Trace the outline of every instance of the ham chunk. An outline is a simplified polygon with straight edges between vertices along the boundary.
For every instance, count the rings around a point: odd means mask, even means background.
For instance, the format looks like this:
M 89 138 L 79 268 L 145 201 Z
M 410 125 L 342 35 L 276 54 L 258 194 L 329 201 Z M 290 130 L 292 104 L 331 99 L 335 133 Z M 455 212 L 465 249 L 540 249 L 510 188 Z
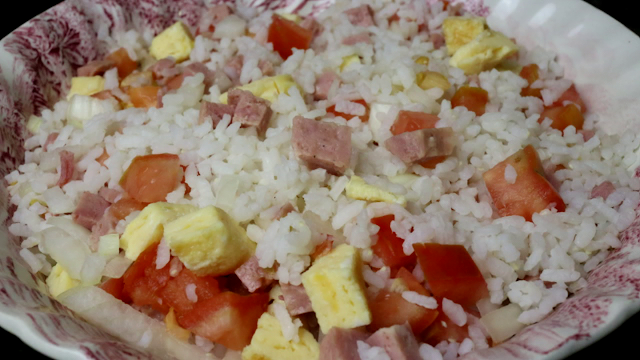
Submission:
M 66 150 L 62 150 L 59 155 L 60 159 L 60 177 L 57 185 L 61 187 L 71 181 L 74 175 L 75 170 L 75 166 L 74 159 L 75 157 L 73 153 Z
M 257 97 L 248 91 L 238 89 L 234 89 L 228 92 L 228 104 L 234 107 L 233 122 L 239 122 L 242 127 L 255 127 L 258 131 L 258 133 L 263 134 L 268 127 L 272 115 L 272 111 L 270 106 L 270 102 L 264 99 Z
M 108 187 L 103 187 L 98 191 L 98 195 L 110 203 L 114 203 L 120 198 L 122 194 L 120 191 L 114 189 L 106 188 Z
M 317 22 L 314 18 L 310 17 L 306 17 L 299 25 L 303 28 L 311 31 L 312 33 L 314 38 L 319 35 L 320 35 L 323 30 L 322 25 Z
M 77 73 L 80 77 L 101 75 L 108 70 L 114 67 L 115 63 L 111 60 L 105 60 L 94 60 L 79 68 L 78 67 Z
M 296 286 L 288 284 L 280 283 L 280 285 L 283 295 L 285 304 L 288 311 L 291 316 L 295 316 L 303 314 L 312 312 L 313 311 L 310 300 L 306 292 L 305 288 L 301 285 Z
M 214 85 L 216 78 L 215 72 L 211 70 L 206 66 L 203 63 L 197 62 L 189 65 L 185 68 L 183 73 L 184 77 L 193 76 L 201 72 L 204 76 L 203 82 L 205 86 L 205 94 L 209 92 L 209 88 Z
M 361 5 L 361 6 L 349 9 L 344 12 L 347 16 L 349 20 L 353 25 L 366 27 L 375 25 L 372 15 L 372 9 L 367 5 Z
M 176 67 L 176 63 L 174 59 L 170 57 L 159 60 L 153 64 L 148 70 L 152 72 L 153 78 L 161 85 L 165 85 L 168 80 L 173 78 L 180 74 L 180 68 Z
M 420 359 L 419 349 L 419 345 L 410 327 L 406 324 L 402 325 L 396 325 L 391 327 L 380 329 L 370 336 L 366 341 L 369 345 L 383 348 L 389 356 L 391 360 L 407 360 Z
M 315 86 L 315 94 L 314 96 L 316 100 L 327 100 L 329 92 L 334 81 L 339 81 L 339 77 L 335 72 L 328 70 L 323 73 L 317 78 Z
M 72 218 L 75 222 L 89 230 L 91 230 L 96 223 L 102 218 L 106 210 L 110 205 L 110 203 L 97 194 L 93 194 L 85 191 L 81 196 L 78 205 L 72 214 Z
M 452 128 L 446 128 L 424 129 L 400 134 L 393 136 L 385 141 L 385 147 L 393 154 L 408 164 L 414 163 L 426 160 L 430 158 L 441 156 L 448 156 L 452 154 L 455 146 L 455 137 Z
M 258 67 L 261 71 L 263 76 L 271 76 L 275 74 L 275 72 L 273 64 L 271 61 L 264 59 L 260 59 L 258 63 Z
M 223 68 L 224 72 L 234 84 L 238 84 L 240 77 L 244 61 L 243 55 L 239 55 L 229 59 Z
M 99 241 L 100 237 L 111 233 L 115 232 L 115 228 L 119 220 L 110 212 L 112 211 L 106 210 L 100 220 L 93 225 L 91 229 L 91 234 L 89 238 L 89 243 L 90 249 L 94 252 L 98 250 Z
M 201 32 L 212 32 L 215 30 L 215 26 L 221 21 L 232 13 L 230 8 L 224 4 L 218 4 L 208 9 L 207 12 L 203 14 L 199 21 L 198 28 Z
M 429 40 L 433 43 L 434 49 L 440 49 L 444 44 L 445 46 L 445 39 L 442 33 L 431 33 L 430 36 Z
M 606 201 L 610 194 L 611 195 L 616 190 L 615 186 L 610 181 L 606 181 L 602 183 L 593 188 L 591 194 L 591 198 L 593 198 L 602 197 L 603 201 Z
M 259 265 L 257 257 L 253 256 L 242 265 L 235 270 L 235 274 L 241 281 L 246 288 L 252 293 L 261 288 L 268 286 L 273 281 L 268 276 L 267 272 L 262 268 Z
M 319 360 L 356 360 L 360 359 L 357 349 L 357 341 L 366 341 L 368 334 L 355 329 L 347 329 L 336 327 L 332 327 L 324 337 L 320 345 L 320 351 Z
M 201 107 L 199 115 L 198 124 L 203 124 L 208 116 L 213 122 L 214 129 L 222 119 L 225 114 L 227 114 L 233 117 L 235 107 L 231 105 L 226 104 L 222 104 L 212 103 L 207 101 L 203 101 Z
M 364 32 L 362 33 L 345 37 L 342 41 L 342 44 L 347 45 L 354 45 L 358 43 L 364 43 L 371 44 L 372 40 L 368 32 Z
M 297 116 L 293 119 L 292 138 L 292 145 L 296 156 L 312 169 L 319 168 L 324 168 L 330 173 L 336 175 L 342 175 L 349 167 L 351 155 L 351 129 L 347 126 L 326 122 L 318 121 Z

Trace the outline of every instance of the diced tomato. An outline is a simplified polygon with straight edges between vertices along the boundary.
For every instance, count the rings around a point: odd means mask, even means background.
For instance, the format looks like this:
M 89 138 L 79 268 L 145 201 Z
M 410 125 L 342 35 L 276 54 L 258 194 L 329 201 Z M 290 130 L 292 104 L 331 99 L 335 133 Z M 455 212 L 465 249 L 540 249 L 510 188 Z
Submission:
M 579 108 L 574 104 L 572 103 L 565 106 L 558 106 L 547 108 L 541 113 L 539 121 L 541 123 L 547 118 L 552 119 L 551 127 L 558 130 L 563 131 L 567 127 L 573 125 L 578 130 L 582 129 L 584 122 L 584 118 Z
M 138 65 L 136 61 L 132 60 L 129 56 L 127 51 L 125 48 L 121 48 L 107 56 L 107 59 L 115 62 L 118 72 L 119 77 L 123 78 L 127 76 L 137 69 Z
M 149 85 L 150 86 L 133 87 L 129 88 L 127 92 L 134 107 L 139 108 L 147 108 L 158 107 L 158 94 L 161 88 L 159 86 Z
M 403 250 L 403 244 L 404 240 L 398 237 L 391 229 L 390 223 L 394 220 L 394 215 L 387 215 L 381 217 L 373 218 L 371 222 L 380 227 L 376 244 L 371 247 L 374 253 L 380 258 L 381 258 L 384 264 L 392 268 L 405 266 L 409 266 L 415 264 L 416 258 L 414 254 L 406 255 Z
M 121 278 L 111 278 L 106 281 L 100 285 L 100 288 L 110 294 L 117 299 L 127 303 L 132 300 L 125 294 L 124 289 L 124 280 L 121 276 Z
M 465 248 L 461 245 L 432 244 L 414 244 L 414 249 L 426 280 L 432 293 L 437 297 L 445 297 L 454 302 L 467 307 L 474 306 L 478 300 L 489 295 L 487 285 L 479 269 Z
M 410 132 L 418 130 L 435 128 L 436 124 L 440 119 L 438 116 L 422 112 L 418 112 L 402 110 L 399 113 L 390 130 L 393 135 L 398 135 L 406 132 Z
M 569 101 L 574 103 L 578 105 L 582 113 L 586 113 L 587 109 L 586 105 L 579 94 L 574 83 L 570 88 L 563 93 L 560 97 L 552 106 L 563 106 L 565 101 Z
M 464 339 L 469 337 L 468 330 L 468 324 L 461 327 L 454 324 L 442 311 L 438 316 L 429 328 L 425 331 L 421 337 L 423 341 L 433 346 L 434 346 L 443 341 L 455 341 L 459 343 L 463 341 Z
M 200 336 L 221 344 L 229 349 L 239 351 L 249 344 L 256 329 L 258 319 L 266 310 L 269 300 L 269 295 L 265 293 L 258 293 L 247 296 L 238 295 L 232 292 L 223 292 L 205 301 L 199 303 L 190 311 L 182 315 L 178 315 L 178 324 Z
M 184 74 L 179 74 L 181 75 L 177 75 L 172 78 L 168 80 L 165 86 L 167 90 L 176 90 L 180 88 L 183 82 L 185 77 Z
M 143 210 L 146 204 L 131 198 L 123 198 L 112 204 L 109 210 L 114 217 L 119 220 L 123 220 L 131 213 L 135 211 L 139 211 Z
M 123 276 L 124 288 L 124 293 L 132 299 L 133 303 L 139 306 L 149 305 L 155 310 L 165 314 L 169 311 L 169 306 L 160 298 L 160 292 L 166 285 L 171 278 L 169 273 L 170 267 L 166 266 L 161 269 L 156 269 L 156 259 L 158 243 L 150 246 L 144 251 L 139 256 L 133 264 L 127 270 Z
M 530 145 L 512 155 L 483 174 L 484 181 L 500 216 L 509 216 L 516 215 L 523 216 L 527 221 L 531 221 L 532 215 L 546 209 L 554 208 L 559 212 L 565 211 L 565 204 L 563 200 L 547 179 L 536 150 Z M 515 183 L 511 184 L 505 179 L 505 172 L 507 165 L 511 165 L 516 171 Z
M 478 116 L 484 115 L 486 106 L 489 101 L 488 92 L 482 88 L 467 86 L 463 86 L 457 90 L 451 100 L 451 104 L 453 108 L 460 106 L 466 107 L 470 111 L 474 112 Z
M 396 279 L 402 279 L 404 283 L 407 287 L 409 291 L 413 291 L 425 296 L 430 296 L 431 294 L 415 277 L 412 273 L 407 270 L 406 268 L 402 267 L 397 272 L 395 276 Z
M 165 200 L 168 193 L 172 192 L 180 183 L 183 177 L 183 170 L 178 156 L 174 154 L 154 154 L 152 155 L 138 156 L 134 158 L 129 167 L 125 172 L 120 180 L 120 184 L 127 193 L 134 199 L 143 203 L 151 203 Z
M 376 294 L 369 297 L 368 302 L 372 318 L 371 324 L 367 327 L 369 331 L 374 332 L 379 329 L 396 325 L 400 325 L 408 322 L 411 327 L 414 334 L 418 335 L 430 325 L 431 325 L 438 315 L 438 311 L 425 308 L 407 301 L 403 298 L 401 293 L 391 291 L 383 289 Z
M 332 105 L 326 109 L 327 113 L 331 113 L 337 116 L 343 117 L 344 119 L 349 120 L 355 117 L 355 115 L 347 114 L 340 112 L 336 111 L 335 109 L 335 105 Z M 367 104 L 363 99 L 358 99 L 360 100 L 353 100 L 352 102 L 361 104 L 361 105 L 365 106 L 365 115 L 358 117 L 360 118 L 362 122 L 368 122 L 370 110 Z
M 531 88 L 531 85 L 540 78 L 539 73 L 539 66 L 536 64 L 530 64 L 523 67 L 520 73 L 520 77 L 521 77 L 527 81 L 529 85 L 521 90 L 521 96 L 529 96 L 536 97 L 541 99 L 542 97 L 541 92 L 542 88 Z
M 169 281 L 160 293 L 160 296 L 166 304 L 175 309 L 176 313 L 180 314 L 192 309 L 196 303 L 207 300 L 220 293 L 219 285 L 216 279 L 211 276 L 197 276 L 184 267 L 176 277 L 170 279 Z M 187 296 L 186 287 L 191 284 L 196 285 L 195 292 L 197 296 L 197 302 L 192 302 Z
M 273 15 L 272 22 L 268 30 L 268 36 L 267 41 L 273 44 L 274 50 L 279 53 L 281 57 L 285 60 L 292 55 L 294 48 L 304 50 L 309 49 L 313 36 L 313 32 L 300 26 L 294 22 L 283 18 L 277 15 Z
M 327 239 L 318 245 L 316 247 L 311 255 L 311 259 L 315 261 L 318 258 L 323 256 L 327 254 L 332 251 L 333 245 L 333 237 L 328 235 Z

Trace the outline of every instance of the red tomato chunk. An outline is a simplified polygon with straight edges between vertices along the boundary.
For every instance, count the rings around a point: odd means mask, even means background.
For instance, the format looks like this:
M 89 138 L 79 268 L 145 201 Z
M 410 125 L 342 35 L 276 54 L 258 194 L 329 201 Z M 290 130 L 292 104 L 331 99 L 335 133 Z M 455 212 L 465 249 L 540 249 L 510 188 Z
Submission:
M 461 327 L 455 324 L 442 312 L 441 312 L 430 327 L 422 334 L 422 341 L 434 346 L 443 341 L 455 341 L 459 343 L 463 341 L 464 339 L 469 337 L 468 332 L 468 324 Z
M 582 130 L 584 122 L 584 117 L 576 104 L 569 104 L 565 106 L 558 106 L 545 109 L 541 114 L 539 121 L 541 123 L 547 118 L 552 119 L 551 127 L 558 130 L 562 131 L 569 126 L 574 126 L 578 130 Z
M 461 245 L 421 244 L 414 244 L 414 249 L 428 285 L 434 295 L 440 298 L 444 297 L 466 307 L 474 306 L 477 301 L 489 295 L 486 283 L 480 271 L 466 249 Z
M 169 306 L 162 299 L 160 295 L 161 291 L 171 279 L 168 265 L 161 269 L 156 269 L 156 259 L 158 243 L 150 246 L 140 254 L 134 263 L 127 270 L 123 276 L 124 288 L 124 293 L 129 296 L 134 304 L 140 306 L 149 305 L 155 310 L 165 314 L 169 312 Z
M 379 329 L 396 325 L 401 325 L 408 321 L 415 335 L 419 334 L 432 324 L 438 315 L 438 311 L 425 308 L 407 301 L 403 298 L 401 293 L 382 289 L 377 294 L 370 296 L 368 301 L 370 310 L 372 317 L 372 322 L 367 328 L 370 332 L 374 332 Z
M 453 108 L 460 106 L 466 107 L 470 111 L 474 112 L 478 116 L 484 115 L 486 106 L 489 101 L 488 92 L 482 88 L 466 86 L 463 86 L 457 90 L 451 100 L 452 109 Z
M 183 176 L 183 170 L 178 156 L 174 154 L 155 154 L 153 155 L 137 156 L 123 175 L 120 181 L 120 184 L 130 197 L 138 201 L 144 203 L 149 203 L 165 201 L 167 194 L 173 191 L 181 183 Z
M 391 128 L 392 135 L 398 135 L 406 132 L 410 132 L 418 130 L 435 128 L 437 123 L 440 119 L 438 116 L 422 112 L 417 112 L 401 110 Z M 433 169 L 440 163 L 446 160 L 447 156 L 438 156 L 436 157 L 430 158 L 419 163 L 422 166 L 426 168 Z
M 570 88 L 565 91 L 560 97 L 552 106 L 563 106 L 566 101 L 572 102 L 579 106 L 581 113 L 587 113 L 587 107 L 585 103 L 582 99 L 577 90 L 574 83 Z
M 484 181 L 500 216 L 511 216 L 516 215 L 524 217 L 527 221 L 531 221 L 532 215 L 546 209 L 554 208 L 559 212 L 565 211 L 565 202 L 546 178 L 544 170 L 535 149 L 530 144 L 483 174 Z M 513 166 L 517 175 L 514 183 L 510 184 L 505 178 L 505 172 L 507 165 Z
M 273 44 L 274 50 L 279 53 L 281 57 L 285 60 L 293 54 L 293 49 L 295 48 L 303 50 L 309 49 L 313 36 L 313 32 L 300 26 L 294 22 L 283 18 L 277 15 L 273 15 L 272 22 L 268 30 L 268 36 L 267 41 Z
M 124 48 L 120 48 L 107 56 L 106 59 L 114 62 L 117 68 L 119 77 L 122 79 L 130 74 L 138 68 L 137 62 L 131 59 L 126 49 Z
M 373 251 L 378 257 L 382 259 L 383 263 L 391 268 L 411 265 L 415 263 L 416 259 L 415 254 L 406 255 L 403 250 L 403 244 L 404 240 L 398 237 L 391 229 L 390 224 L 394 219 L 394 215 L 388 215 L 371 219 L 372 223 L 380 227 L 377 243 L 371 247 Z
M 528 81 L 529 86 L 523 88 L 521 92 L 521 96 L 529 96 L 536 97 L 542 99 L 541 92 L 542 88 L 531 88 L 531 85 L 540 78 L 539 73 L 539 66 L 536 64 L 531 64 L 523 67 L 520 73 L 520 77 Z

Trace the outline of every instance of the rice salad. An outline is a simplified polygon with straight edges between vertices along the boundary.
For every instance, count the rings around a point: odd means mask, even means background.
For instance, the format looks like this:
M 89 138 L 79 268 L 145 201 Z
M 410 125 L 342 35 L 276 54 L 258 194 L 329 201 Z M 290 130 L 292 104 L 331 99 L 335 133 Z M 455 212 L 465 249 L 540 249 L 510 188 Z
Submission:
M 541 321 L 560 303 L 587 285 L 586 276 L 620 245 L 619 234 L 633 222 L 640 199 L 640 181 L 632 174 L 640 141 L 634 134 L 610 135 L 598 127 L 598 114 L 590 112 L 552 53 L 540 48 L 528 49 L 487 26 L 486 21 L 447 1 L 339 1 L 313 18 L 237 6 L 213 5 L 193 29 L 179 22 L 159 33 L 98 33 L 109 54 L 78 69 L 67 97 L 27 122 L 32 135 L 25 142 L 25 163 L 6 177 L 15 210 L 9 232 L 23 239 L 20 254 L 33 272 L 45 278 L 50 294 L 79 315 L 120 338 L 162 357 L 240 359 L 451 359 L 504 342 L 526 326 Z

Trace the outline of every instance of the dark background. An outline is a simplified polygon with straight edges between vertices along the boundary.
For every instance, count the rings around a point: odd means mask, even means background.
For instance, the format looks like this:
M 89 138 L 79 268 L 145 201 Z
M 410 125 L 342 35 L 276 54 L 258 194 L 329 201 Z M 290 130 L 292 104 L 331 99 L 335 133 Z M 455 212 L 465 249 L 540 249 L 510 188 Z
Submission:
M 631 318 L 607 336 L 594 344 L 567 358 L 569 360 L 587 359 L 596 358 L 603 359 L 607 357 L 612 358 L 638 358 L 638 355 L 626 355 L 635 353 L 635 346 L 639 333 L 637 329 L 640 327 L 640 313 Z M 10 10 L 5 7 L 10 13 L 5 13 L 6 16 L 2 19 L 0 37 L 4 36 L 23 23 L 57 3 L 59 1 L 46 0 L 44 1 L 30 1 L 19 4 L 13 2 Z M 635 12 L 628 6 L 624 6 L 620 1 L 600 0 L 585 0 L 615 18 L 636 33 L 640 35 L 640 21 L 634 19 Z M 10 333 L 0 329 L 0 344 L 4 345 L 6 355 L 11 354 L 14 358 L 47 359 L 48 358 L 31 349 Z

